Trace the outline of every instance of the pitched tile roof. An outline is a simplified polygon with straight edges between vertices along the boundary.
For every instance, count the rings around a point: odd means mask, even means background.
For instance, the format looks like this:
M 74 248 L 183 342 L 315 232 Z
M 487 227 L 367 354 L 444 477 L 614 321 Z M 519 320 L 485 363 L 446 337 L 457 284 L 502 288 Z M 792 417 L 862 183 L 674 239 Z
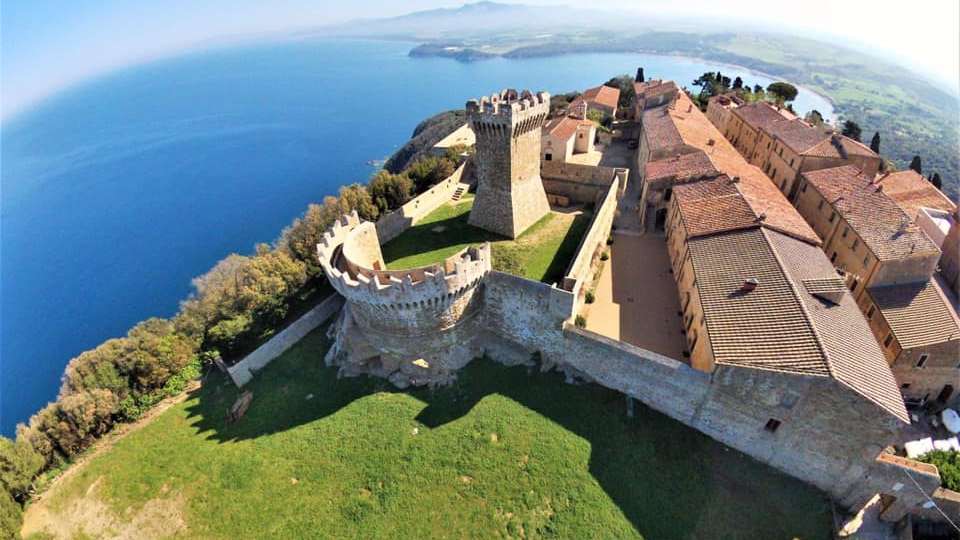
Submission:
M 703 151 L 695 151 L 654 161 L 648 161 L 644 166 L 644 182 L 655 182 L 666 179 L 675 179 L 680 180 L 688 178 L 696 178 L 720 175 L 708 156 Z
M 808 184 L 815 188 L 849 224 L 879 260 L 893 260 L 905 258 L 914 254 L 939 253 L 939 249 L 921 229 L 913 224 L 911 219 L 896 203 L 855 167 L 851 165 L 802 173 Z
M 740 117 L 742 121 L 755 129 L 767 129 L 774 124 L 794 119 L 795 116 L 784 110 L 778 110 L 766 102 L 756 102 L 733 108 L 734 114 Z
M 692 238 L 731 230 L 760 227 L 760 222 L 757 215 L 729 177 L 723 176 L 716 179 L 676 185 L 673 188 L 673 195 L 676 199 L 687 237 Z
M 679 90 L 674 82 L 670 80 L 665 81 L 661 80 L 651 80 L 642 83 L 636 82 L 634 84 L 635 93 L 642 98 L 649 98 L 660 95 L 667 92 Z
M 671 151 L 683 146 L 684 142 L 670 114 L 669 107 L 665 105 L 644 111 L 642 118 L 642 135 L 646 141 L 651 153 Z
M 583 92 L 583 99 L 589 103 L 593 102 L 611 108 L 616 108 L 619 100 L 620 93 L 619 89 L 603 85 L 598 87 L 588 89 Z
M 592 123 L 588 121 L 566 116 L 561 118 L 556 118 L 552 120 L 543 128 L 545 132 L 560 140 L 567 141 L 575 134 L 578 127 L 582 124 L 591 125 Z
M 932 279 L 926 282 L 869 288 L 868 292 L 883 315 L 901 347 L 910 348 L 941 343 L 952 340 L 960 340 L 960 326 L 957 321 L 957 314 L 937 281 Z
M 743 157 L 692 102 L 684 92 L 680 92 L 673 104 L 648 110 L 643 114 L 643 125 L 644 135 L 657 140 L 666 141 L 678 148 L 696 148 L 706 153 L 716 168 L 722 173 L 739 179 L 738 189 L 757 216 L 764 215 L 763 225 L 817 245 L 821 244 L 819 237 L 768 177 L 757 167 L 748 163 Z
M 958 208 L 951 200 L 922 176 L 911 169 L 890 173 L 880 178 L 875 182 L 882 186 L 883 191 L 901 207 L 911 218 L 915 219 L 920 208 L 926 207 L 953 213 Z
M 873 157 L 878 157 L 870 148 L 857 141 L 843 135 L 837 134 L 833 134 L 802 153 L 804 155 L 818 157 L 845 158 L 850 155 L 855 155 Z
M 804 154 L 821 143 L 830 139 L 830 134 L 821 129 L 813 127 L 798 119 L 790 121 L 773 123 L 763 129 L 769 133 L 797 154 Z M 825 151 L 822 147 L 820 151 Z
M 895 380 L 877 344 L 851 295 L 845 292 L 837 302 L 827 302 L 805 291 L 804 280 L 825 280 L 836 277 L 835 270 L 818 247 L 761 227 L 693 238 L 687 242 L 694 269 L 710 345 L 717 364 L 768 370 L 817 377 L 830 377 L 902 420 L 909 421 Z M 760 282 L 754 290 L 745 293 L 740 287 L 750 277 Z

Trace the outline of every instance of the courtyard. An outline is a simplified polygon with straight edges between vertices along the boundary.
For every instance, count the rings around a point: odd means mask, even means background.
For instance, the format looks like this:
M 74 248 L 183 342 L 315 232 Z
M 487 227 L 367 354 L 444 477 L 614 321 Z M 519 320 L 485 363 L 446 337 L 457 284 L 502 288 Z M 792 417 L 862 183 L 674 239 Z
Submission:
M 677 288 L 670 272 L 670 263 L 665 242 L 662 236 L 625 230 L 613 233 L 614 241 L 610 248 L 610 258 L 604 266 L 595 291 L 595 300 L 587 311 L 587 329 L 608 337 L 634 345 L 679 360 L 684 360 L 685 340 L 681 332 Z
M 416 225 L 381 247 L 385 262 L 391 270 L 413 268 L 438 263 L 468 246 L 491 242 L 493 269 L 548 283 L 560 282 L 589 225 L 591 212 L 583 208 L 555 209 L 514 240 L 471 226 L 468 222 L 474 196 L 469 195 L 463 199 L 446 203 L 425 217 Z

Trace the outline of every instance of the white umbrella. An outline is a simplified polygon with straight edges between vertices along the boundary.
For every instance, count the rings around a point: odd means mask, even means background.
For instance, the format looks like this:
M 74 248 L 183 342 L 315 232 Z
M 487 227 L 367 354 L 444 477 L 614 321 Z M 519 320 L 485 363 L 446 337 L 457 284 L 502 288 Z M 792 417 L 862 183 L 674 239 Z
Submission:
M 955 434 L 960 433 L 960 415 L 954 409 L 946 408 L 941 414 L 942 421 L 944 425 L 950 432 Z

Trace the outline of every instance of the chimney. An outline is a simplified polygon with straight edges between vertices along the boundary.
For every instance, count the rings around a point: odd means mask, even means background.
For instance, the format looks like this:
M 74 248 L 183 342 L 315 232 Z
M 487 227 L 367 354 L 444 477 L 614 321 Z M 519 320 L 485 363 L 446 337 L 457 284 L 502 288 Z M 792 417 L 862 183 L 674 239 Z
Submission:
M 766 217 L 767 217 L 765 212 L 762 212 L 757 216 L 756 221 L 757 223 L 765 221 Z
M 755 278 L 747 278 L 742 284 L 740 290 L 745 293 L 750 292 L 756 289 L 760 282 Z

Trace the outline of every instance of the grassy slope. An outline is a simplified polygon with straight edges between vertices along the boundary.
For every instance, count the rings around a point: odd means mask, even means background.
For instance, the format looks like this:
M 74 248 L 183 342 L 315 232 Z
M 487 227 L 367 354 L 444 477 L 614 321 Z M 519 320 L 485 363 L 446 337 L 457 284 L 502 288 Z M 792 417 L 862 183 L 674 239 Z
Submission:
M 49 494 L 42 503 L 57 512 L 82 497 L 100 496 L 118 516 L 135 514 L 152 498 L 182 498 L 186 526 L 179 536 L 213 538 L 467 538 L 516 537 L 609 538 L 829 538 L 830 507 L 819 493 L 642 406 L 633 420 L 624 417 L 622 396 L 593 385 L 567 386 L 558 374 L 528 374 L 524 368 L 506 368 L 484 360 L 469 365 L 452 388 L 398 393 L 377 379 L 337 379 L 335 369 L 321 367 L 326 340 L 319 329 L 260 373 L 251 385 L 255 398 L 245 418 L 233 425 L 224 425 L 223 414 L 238 392 L 216 374 L 188 401 L 165 412 L 152 423 L 118 442 Z M 99 490 L 90 495 L 87 489 L 99 479 Z
M 493 265 L 495 269 L 516 272 L 530 279 L 551 283 L 559 281 L 571 261 L 591 219 L 585 214 L 573 217 L 552 214 L 545 217 L 525 231 L 517 240 L 513 241 L 471 226 L 467 223 L 473 202 L 472 196 L 455 205 L 444 205 L 427 216 L 419 223 L 388 243 L 382 248 L 384 257 L 390 269 L 410 268 L 439 262 L 470 245 L 475 245 L 488 241 L 492 243 Z M 441 232 L 433 231 L 438 227 L 445 227 Z

